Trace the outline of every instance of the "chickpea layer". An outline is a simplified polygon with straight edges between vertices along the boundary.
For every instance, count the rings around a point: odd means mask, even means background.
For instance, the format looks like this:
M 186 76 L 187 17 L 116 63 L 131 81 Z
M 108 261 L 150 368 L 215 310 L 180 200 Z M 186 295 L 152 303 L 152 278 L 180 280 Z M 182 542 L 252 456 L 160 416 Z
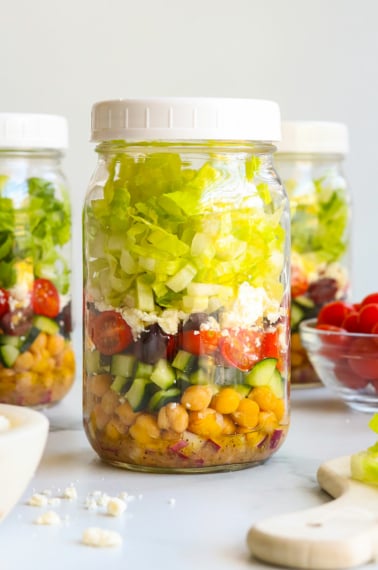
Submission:
M 70 342 L 59 334 L 51 335 L 41 332 L 26 351 L 20 353 L 10 369 L 0 365 L 0 401 L 4 403 L 29 406 L 47 405 L 61 400 L 72 386 L 75 375 L 75 358 Z
M 135 412 L 128 401 L 111 389 L 112 378 L 111 374 L 90 374 L 85 378 L 84 399 L 84 408 L 89 415 L 85 417 L 85 427 L 93 447 L 111 462 L 159 467 L 179 468 L 185 458 L 185 466 L 195 467 L 203 463 L 207 465 L 249 463 L 265 460 L 271 453 L 270 447 L 279 433 L 282 442 L 286 432 L 286 426 L 282 424 L 286 411 L 285 400 L 276 396 L 269 386 L 261 386 L 250 389 L 249 393 L 243 395 L 233 386 L 216 387 L 208 385 L 191 385 L 184 390 L 177 401 L 167 403 L 155 412 L 144 410 Z

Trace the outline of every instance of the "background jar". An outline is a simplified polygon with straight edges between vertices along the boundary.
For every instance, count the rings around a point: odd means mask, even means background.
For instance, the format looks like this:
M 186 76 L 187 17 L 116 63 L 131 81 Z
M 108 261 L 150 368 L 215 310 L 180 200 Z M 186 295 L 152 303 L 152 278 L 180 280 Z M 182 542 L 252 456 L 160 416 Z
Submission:
M 286 196 L 272 165 L 273 142 L 280 136 L 279 106 L 271 102 L 250 100 L 199 99 L 111 100 L 95 104 L 92 111 L 92 140 L 97 143 L 98 163 L 86 197 L 83 218 L 84 266 L 84 425 L 90 442 L 102 459 L 119 466 L 140 470 L 181 472 L 237 469 L 264 461 L 279 448 L 285 437 L 289 423 L 288 394 L 289 288 L 288 277 L 290 215 Z
M 71 345 L 71 295 L 70 284 L 71 210 L 66 180 L 61 169 L 62 151 L 67 148 L 68 134 L 66 119 L 57 115 L 2 113 L 0 117 L 0 402 L 37 407 L 50 405 L 61 400 L 68 391 L 74 380 L 75 359 Z
M 282 126 L 282 141 L 275 156 L 275 163 L 289 197 L 291 214 L 291 377 L 293 386 L 311 386 L 320 382 L 300 342 L 298 327 L 300 322 L 308 318 L 316 317 L 323 304 L 336 300 L 345 299 L 350 295 L 351 275 L 350 239 L 351 235 L 351 204 L 349 188 L 343 170 L 344 160 L 348 152 L 348 131 L 344 123 L 306 122 L 284 122 Z

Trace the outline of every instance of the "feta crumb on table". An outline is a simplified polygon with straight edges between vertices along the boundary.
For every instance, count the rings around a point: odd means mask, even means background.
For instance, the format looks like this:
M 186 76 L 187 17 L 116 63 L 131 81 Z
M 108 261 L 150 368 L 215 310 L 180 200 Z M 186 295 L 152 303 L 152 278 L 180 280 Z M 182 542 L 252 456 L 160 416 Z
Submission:
M 46 506 L 48 502 L 48 497 L 44 494 L 38 493 L 34 493 L 30 498 L 27 503 L 28 505 L 38 507 Z
M 7 431 L 9 430 L 11 425 L 9 419 L 6 417 L 2 415 L 0 415 L 0 433 L 3 432 Z
M 56 512 L 52 511 L 47 511 L 35 519 L 34 523 L 40 525 L 57 525 L 61 524 L 62 521 L 60 517 Z
M 84 545 L 96 547 L 107 547 L 120 546 L 122 543 L 122 537 L 118 532 L 100 528 L 96 527 L 89 527 L 84 530 L 82 537 L 82 542 Z
M 119 516 L 126 510 L 127 504 L 121 499 L 117 497 L 110 497 L 107 502 L 106 506 L 107 514 L 111 515 L 112 516 Z

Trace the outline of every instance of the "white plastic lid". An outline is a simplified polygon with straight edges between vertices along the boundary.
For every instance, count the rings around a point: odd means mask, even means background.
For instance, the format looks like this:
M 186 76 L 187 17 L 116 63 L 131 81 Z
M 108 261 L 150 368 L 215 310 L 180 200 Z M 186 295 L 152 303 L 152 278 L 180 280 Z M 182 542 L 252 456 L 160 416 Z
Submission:
M 143 98 L 141 99 L 123 99 L 97 102 L 92 107 L 92 142 L 111 140 L 195 140 L 243 140 L 273 142 L 281 139 L 280 111 L 278 104 L 272 101 L 248 99 L 208 98 Z
M 43 114 L 7 113 L 0 113 L 0 148 L 5 149 L 66 149 L 68 146 L 68 127 L 66 119 L 62 116 Z
M 339 154 L 344 155 L 348 153 L 349 149 L 349 143 L 348 130 L 346 125 L 342 123 L 317 121 L 284 121 L 282 124 L 282 139 L 278 146 L 277 153 L 306 153 Z

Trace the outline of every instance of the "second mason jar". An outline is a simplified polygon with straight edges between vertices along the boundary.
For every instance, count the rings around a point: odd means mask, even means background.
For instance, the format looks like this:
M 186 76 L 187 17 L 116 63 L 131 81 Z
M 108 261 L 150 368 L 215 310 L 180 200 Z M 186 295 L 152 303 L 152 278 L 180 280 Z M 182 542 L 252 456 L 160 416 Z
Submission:
M 191 472 L 236 469 L 263 462 L 280 447 L 286 436 L 289 421 L 288 388 L 289 364 L 289 288 L 288 278 L 290 217 L 287 198 L 272 166 L 273 141 L 280 139 L 279 106 L 269 101 L 214 99 L 128 99 L 95 103 L 92 112 L 92 140 L 97 143 L 98 162 L 84 205 L 84 424 L 89 441 L 102 459 L 125 468 L 149 471 Z
M 329 122 L 295 121 L 282 123 L 282 140 L 275 158 L 275 162 L 289 197 L 291 212 L 291 366 L 292 386 L 303 387 L 316 385 L 321 383 L 308 359 L 305 350 L 300 343 L 299 328 L 300 322 L 306 319 L 316 317 L 321 307 L 325 304 L 333 301 L 346 299 L 350 293 L 351 262 L 350 253 L 351 213 L 350 192 L 343 169 L 345 157 L 348 151 L 348 132 L 345 124 Z

